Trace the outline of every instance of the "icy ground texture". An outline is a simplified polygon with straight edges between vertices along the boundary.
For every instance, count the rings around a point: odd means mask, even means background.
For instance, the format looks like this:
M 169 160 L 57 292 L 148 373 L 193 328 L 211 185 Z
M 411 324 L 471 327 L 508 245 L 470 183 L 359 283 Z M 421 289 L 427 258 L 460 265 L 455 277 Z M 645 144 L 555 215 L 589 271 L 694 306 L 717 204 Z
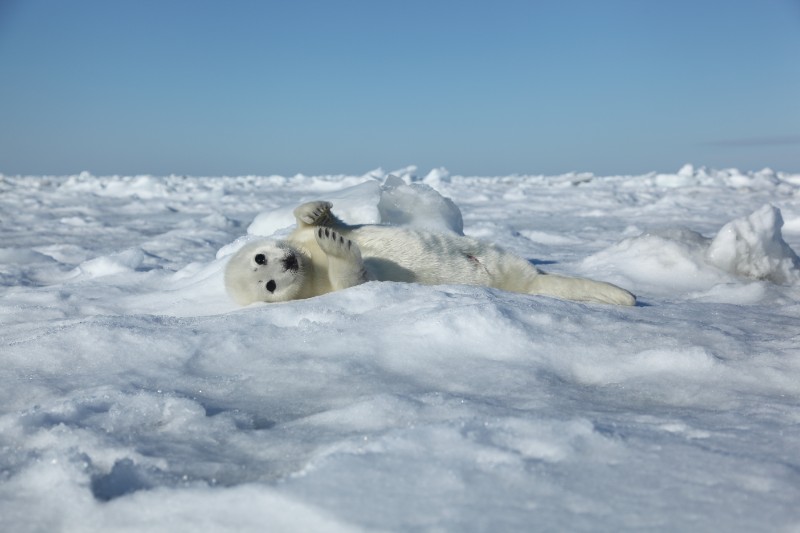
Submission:
M 378 170 L 364 176 L 196 178 L 173 177 L 0 177 L 0 530 L 5 531 L 598 531 L 796 531 L 800 524 L 800 289 L 796 251 L 800 249 L 800 176 L 773 172 L 715 171 L 687 166 L 675 174 L 460 177 L 438 169 L 417 180 L 413 167 L 398 171 L 399 181 Z M 228 254 L 251 236 L 286 232 L 293 206 L 311 199 L 331 199 L 346 220 L 434 226 L 497 242 L 549 271 L 608 280 L 636 292 L 642 304 L 634 308 L 589 305 L 473 287 L 372 283 L 311 300 L 237 308 L 224 293 L 221 274 Z

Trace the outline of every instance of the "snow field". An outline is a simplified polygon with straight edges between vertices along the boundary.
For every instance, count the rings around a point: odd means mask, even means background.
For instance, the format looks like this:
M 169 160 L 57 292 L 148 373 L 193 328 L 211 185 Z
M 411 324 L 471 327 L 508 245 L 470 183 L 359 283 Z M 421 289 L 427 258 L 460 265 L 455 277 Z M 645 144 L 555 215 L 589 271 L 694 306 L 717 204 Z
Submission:
M 461 177 L 439 169 L 418 180 L 414 168 L 362 176 L 198 178 L 177 177 L 0 177 L 2 236 L 0 251 L 0 400 L 0 527 L 10 531 L 169 531 L 554 530 L 775 531 L 800 527 L 800 409 L 800 270 L 794 250 L 800 249 L 800 177 L 773 172 L 717 171 L 686 166 L 674 175 Z M 457 231 L 496 242 L 552 272 L 593 277 L 622 285 L 640 296 L 636 308 L 580 304 L 474 287 L 371 283 L 311 300 L 237 308 L 224 293 L 222 273 L 227 256 L 253 236 L 285 233 L 296 204 L 326 198 L 348 222 L 389 222 Z

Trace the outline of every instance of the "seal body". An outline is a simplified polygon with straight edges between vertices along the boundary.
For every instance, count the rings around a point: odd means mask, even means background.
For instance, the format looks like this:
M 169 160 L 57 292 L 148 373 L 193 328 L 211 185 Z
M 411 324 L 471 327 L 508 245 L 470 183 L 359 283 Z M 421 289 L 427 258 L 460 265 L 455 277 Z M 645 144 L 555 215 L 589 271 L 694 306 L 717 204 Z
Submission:
M 460 235 L 392 226 L 370 225 L 353 226 L 345 224 L 331 213 L 331 203 L 319 201 L 300 205 L 294 212 L 298 225 L 287 239 L 279 241 L 265 239 L 248 244 L 232 256 L 226 268 L 225 279 L 227 290 L 237 302 L 243 305 L 258 301 L 274 302 L 311 297 L 357 285 L 371 280 L 436 284 L 463 284 L 487 286 L 509 291 L 550 296 L 572 300 L 627 305 L 635 305 L 635 297 L 627 291 L 609 283 L 544 273 L 522 258 L 509 253 L 495 245 Z

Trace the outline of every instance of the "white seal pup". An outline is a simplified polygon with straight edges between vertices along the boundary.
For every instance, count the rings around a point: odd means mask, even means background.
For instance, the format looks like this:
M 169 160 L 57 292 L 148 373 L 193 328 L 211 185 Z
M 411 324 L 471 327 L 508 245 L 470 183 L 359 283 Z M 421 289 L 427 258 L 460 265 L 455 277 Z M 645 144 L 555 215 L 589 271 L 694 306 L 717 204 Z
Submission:
M 285 240 L 264 239 L 247 244 L 233 255 L 226 266 L 225 283 L 229 293 L 241 306 L 260 301 L 279 302 L 316 296 L 354 286 L 371 280 L 421 283 L 482 285 L 509 291 L 580 301 L 625 305 L 634 305 L 637 299 L 629 292 L 609 283 L 544 273 L 522 258 L 509 253 L 494 245 L 460 235 L 425 231 L 393 226 L 369 225 L 347 225 L 331 213 L 332 203 L 317 201 L 303 204 L 294 210 L 297 226 Z

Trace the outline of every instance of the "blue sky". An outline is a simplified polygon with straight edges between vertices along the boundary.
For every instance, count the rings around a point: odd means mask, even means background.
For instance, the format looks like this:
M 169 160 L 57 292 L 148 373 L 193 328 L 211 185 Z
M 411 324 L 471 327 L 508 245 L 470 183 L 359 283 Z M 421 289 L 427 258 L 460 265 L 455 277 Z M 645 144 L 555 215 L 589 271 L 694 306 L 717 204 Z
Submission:
M 677 170 L 683 163 L 754 170 L 769 166 L 777 170 L 800 172 L 800 0 L 654 0 L 404 1 L 0 0 L 0 172 L 11 174 L 67 174 L 87 170 L 97 174 L 183 174 L 200 175 L 360 173 L 379 167 L 390 170 L 416 163 L 422 172 L 443 165 L 456 174 L 483 175 L 585 171 L 606 174 Z

